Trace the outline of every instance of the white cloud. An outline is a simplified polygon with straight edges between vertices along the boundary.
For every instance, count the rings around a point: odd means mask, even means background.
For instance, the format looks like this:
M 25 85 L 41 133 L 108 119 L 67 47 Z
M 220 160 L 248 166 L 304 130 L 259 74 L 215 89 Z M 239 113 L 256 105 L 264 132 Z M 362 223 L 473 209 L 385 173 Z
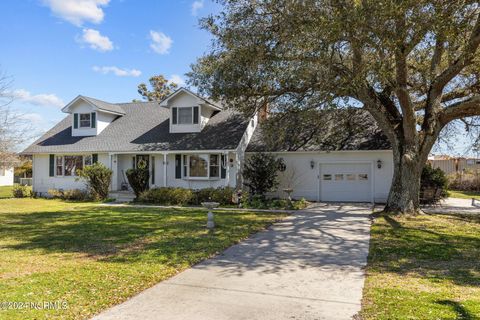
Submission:
M 88 44 L 90 48 L 101 52 L 104 52 L 113 50 L 113 44 L 111 40 L 106 36 L 101 35 L 99 31 L 98 30 L 90 29 L 83 29 L 83 33 L 81 39 L 80 37 L 79 42 L 83 43 Z
M 97 24 L 103 21 L 104 17 L 104 13 L 102 7 L 107 6 L 110 0 L 44 0 L 45 5 L 49 7 L 53 14 L 77 26 L 81 26 L 85 22 L 89 22 Z
M 6 94 L 15 100 L 38 106 L 48 106 L 62 108 L 65 104 L 61 99 L 54 94 L 41 94 L 33 95 L 28 91 L 24 89 L 17 89 Z
M 137 77 L 141 75 L 141 71 L 136 69 L 124 69 L 114 66 L 104 66 L 98 67 L 100 66 L 95 66 L 91 69 L 96 72 L 104 74 L 107 74 L 112 73 L 117 76 L 122 77 Z
M 46 121 L 45 120 L 40 114 L 36 113 L 26 113 L 22 115 L 21 118 L 29 122 L 34 125 L 42 124 Z
M 156 53 L 161 54 L 168 54 L 170 49 L 173 42 L 173 40 L 168 36 L 161 32 L 157 31 L 150 30 L 150 35 L 151 41 L 150 48 L 154 50 Z
M 199 10 L 203 8 L 204 6 L 204 0 L 197 0 L 192 3 L 191 12 L 191 13 L 193 16 L 197 16 Z
M 176 74 L 172 74 L 170 78 L 168 79 L 169 83 L 175 83 L 180 87 L 185 86 L 185 81 L 181 76 Z

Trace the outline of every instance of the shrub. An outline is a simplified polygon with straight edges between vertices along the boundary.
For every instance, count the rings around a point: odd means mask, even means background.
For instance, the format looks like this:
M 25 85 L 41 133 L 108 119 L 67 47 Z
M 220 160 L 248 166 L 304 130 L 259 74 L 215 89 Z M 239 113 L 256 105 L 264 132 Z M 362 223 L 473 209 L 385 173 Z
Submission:
M 149 189 L 149 180 L 150 176 L 149 171 L 147 168 L 137 168 L 135 169 L 129 169 L 126 171 L 126 175 L 130 185 L 132 188 L 135 194 L 137 199 L 138 199 L 141 193 Z
M 449 184 L 449 188 L 453 190 L 468 191 L 480 191 L 480 171 L 466 171 L 459 173 L 455 173 L 448 176 Z
M 233 197 L 235 193 L 234 189 L 230 187 L 222 187 L 218 188 L 211 188 L 199 189 L 194 191 L 194 195 L 195 195 L 193 204 L 199 205 L 203 202 L 211 201 L 220 203 L 222 205 L 228 205 L 233 204 Z
M 254 195 L 250 199 L 246 198 L 242 198 L 242 207 L 246 208 L 259 209 L 279 209 L 283 210 L 288 209 L 299 210 L 303 209 L 308 206 L 309 202 L 303 198 L 299 200 L 295 200 L 290 204 L 287 199 L 265 199 L 258 195 Z
M 81 179 L 85 181 L 92 198 L 98 200 L 103 200 L 107 198 L 109 193 L 109 187 L 111 179 L 113 172 L 111 170 L 101 163 L 98 162 L 94 164 L 77 171 L 78 179 Z
M 14 198 L 21 198 L 32 197 L 32 191 L 31 187 L 23 185 L 14 185 L 12 189 L 12 194 Z
M 249 189 L 251 195 L 257 195 L 265 199 L 265 194 L 278 186 L 278 169 L 283 166 L 283 161 L 270 154 L 264 153 L 255 153 L 245 162 L 245 166 L 243 170 L 243 175 L 245 179 L 244 183 Z
M 194 199 L 194 195 L 193 191 L 189 189 L 169 187 L 163 187 L 159 188 L 155 188 L 142 192 L 138 198 L 138 201 L 148 203 L 164 205 L 185 205 L 191 203 Z
M 444 172 L 439 168 L 433 168 L 430 164 L 426 164 L 422 172 L 421 179 L 421 190 L 430 189 L 428 188 L 435 189 L 440 189 L 444 191 L 441 195 L 446 196 L 446 192 L 448 185 L 448 180 Z
M 65 200 L 76 201 L 82 201 L 91 200 L 91 197 L 88 191 L 84 190 L 76 189 L 64 190 L 54 189 L 50 189 L 49 191 L 48 189 L 48 194 L 53 198 Z

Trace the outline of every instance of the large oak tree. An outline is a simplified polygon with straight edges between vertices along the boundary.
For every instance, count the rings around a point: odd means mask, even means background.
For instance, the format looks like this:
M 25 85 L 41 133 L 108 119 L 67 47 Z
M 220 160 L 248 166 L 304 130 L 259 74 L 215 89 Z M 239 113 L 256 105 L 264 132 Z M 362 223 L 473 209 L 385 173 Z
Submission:
M 393 182 L 386 207 L 386 211 L 418 213 L 420 177 L 428 156 L 442 129 L 451 122 L 461 119 L 469 126 L 480 114 L 480 56 L 478 48 L 480 43 L 480 5 L 478 1 L 420 0 L 387 1 L 377 0 L 363 1 L 303 0 L 224 0 L 221 14 L 201 20 L 203 27 L 210 31 L 214 38 L 211 51 L 194 65 L 190 74 L 191 84 L 196 85 L 202 92 L 226 101 L 249 114 L 268 102 L 275 109 L 340 107 L 351 106 L 364 108 L 370 113 L 388 138 L 393 148 L 394 168 Z

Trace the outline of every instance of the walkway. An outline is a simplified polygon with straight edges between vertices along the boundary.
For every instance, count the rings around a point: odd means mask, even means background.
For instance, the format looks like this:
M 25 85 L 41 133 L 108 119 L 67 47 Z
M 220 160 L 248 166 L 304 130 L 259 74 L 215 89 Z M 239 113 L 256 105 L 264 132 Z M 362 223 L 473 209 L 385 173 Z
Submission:
M 99 315 L 94 319 L 166 319 L 170 320 L 185 319 L 276 319 L 350 319 L 360 310 L 365 266 L 368 253 L 370 222 L 369 218 L 370 206 L 366 205 L 319 204 L 313 208 L 295 213 L 285 220 L 243 242 L 228 249 L 219 256 L 205 261 L 143 292 L 124 303 L 114 307 Z

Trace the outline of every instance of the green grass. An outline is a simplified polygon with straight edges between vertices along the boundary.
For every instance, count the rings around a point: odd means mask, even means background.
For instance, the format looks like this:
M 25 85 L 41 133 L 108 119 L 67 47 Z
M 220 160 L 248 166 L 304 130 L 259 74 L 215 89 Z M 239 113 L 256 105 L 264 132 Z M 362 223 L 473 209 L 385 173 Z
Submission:
M 371 242 L 361 315 L 365 319 L 480 319 L 480 216 L 421 215 L 414 217 L 379 217 L 375 219 L 371 232 Z
M 69 304 L 65 310 L 0 310 L 0 319 L 42 319 L 46 318 L 69 319 L 84 319 L 126 299 L 164 279 L 168 278 L 198 262 L 216 254 L 281 218 L 281 214 L 244 212 L 216 212 L 216 229 L 212 232 L 206 231 L 206 212 L 200 209 L 166 209 L 100 206 L 92 203 L 71 203 L 55 200 L 33 199 L 2 199 L 0 205 L 0 301 L 25 302 L 61 301 Z
M 480 200 L 480 192 L 476 191 L 460 191 L 450 190 L 448 191 L 449 197 L 456 198 L 466 199 L 470 199 L 474 198 Z
M 13 186 L 0 186 L 0 199 L 7 198 L 11 198 L 12 196 L 12 192 Z

